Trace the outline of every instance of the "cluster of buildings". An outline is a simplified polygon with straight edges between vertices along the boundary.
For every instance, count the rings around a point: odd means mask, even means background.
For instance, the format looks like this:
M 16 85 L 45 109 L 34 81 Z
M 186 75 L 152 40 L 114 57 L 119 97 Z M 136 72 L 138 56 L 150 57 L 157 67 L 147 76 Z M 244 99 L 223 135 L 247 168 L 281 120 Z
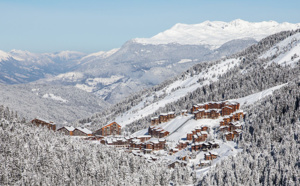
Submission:
M 102 136 L 116 135 L 120 135 L 121 133 L 121 126 L 114 122 L 104 126 L 100 129 L 96 130 L 94 133 L 88 129 L 83 127 L 64 126 L 57 128 L 57 125 L 53 122 L 38 118 L 36 118 L 32 120 L 31 123 L 37 126 L 47 127 L 50 131 L 51 130 L 63 133 L 63 134 L 73 136 L 87 136 L 89 137 L 94 136 L 94 138 L 100 139 L 104 137 Z
M 232 102 L 234 101 L 228 102 L 229 101 L 224 101 L 222 102 L 211 102 L 203 104 L 199 104 L 195 105 L 191 108 L 191 113 L 193 113 L 196 120 L 199 119 L 203 119 L 207 118 L 212 119 L 216 119 L 221 116 L 229 115 L 239 110 L 240 104 L 237 102 Z
M 166 146 L 166 139 L 162 138 L 163 139 L 153 138 L 149 135 L 143 135 L 141 136 L 134 137 L 130 136 L 125 137 L 123 136 L 113 136 L 104 138 L 100 140 L 100 143 L 103 144 L 116 147 L 120 147 L 127 148 L 131 151 L 133 150 L 136 152 L 141 152 L 145 154 L 150 153 L 153 151 L 164 150 Z
M 187 133 L 187 135 L 186 140 L 194 142 L 198 142 L 205 141 L 208 135 L 208 129 L 210 129 L 206 126 L 202 126 L 202 127 L 197 126 L 193 131 Z
M 167 113 L 162 113 L 157 117 L 155 117 L 151 118 L 151 123 L 152 127 L 153 125 L 157 125 L 161 123 L 167 122 L 171 119 L 175 118 L 175 113 L 173 112 L 169 112 Z
M 165 131 L 165 130 L 159 127 L 155 126 L 150 126 L 148 129 L 148 134 L 152 136 L 152 137 L 159 138 L 163 138 L 169 135 L 170 133 L 169 131 Z
M 211 152 L 204 154 L 204 160 L 213 160 L 217 158 L 218 157 L 218 153 L 214 152 Z
M 174 112 L 169 112 L 167 113 L 163 113 L 156 117 L 151 118 L 151 125 L 148 129 L 147 135 L 135 136 L 121 136 L 121 126 L 115 122 L 108 124 L 93 132 L 85 128 L 79 127 L 72 127 L 65 126 L 61 127 L 56 130 L 56 126 L 53 122 L 37 119 L 32 120 L 32 123 L 38 126 L 45 126 L 51 130 L 58 131 L 71 136 L 87 136 L 86 140 L 98 140 L 102 144 L 119 148 L 126 148 L 128 152 L 131 152 L 136 155 L 148 154 L 157 151 L 170 149 L 168 153 L 173 154 L 189 147 L 191 152 L 196 151 L 205 151 L 204 158 L 200 163 L 199 166 L 206 166 L 211 164 L 211 160 L 217 159 L 218 153 L 209 151 L 220 147 L 218 143 L 214 141 L 208 141 L 207 139 L 211 129 L 207 126 L 198 126 L 186 134 L 186 139 L 180 139 L 177 144 L 169 144 L 175 148 L 167 147 L 166 137 L 170 135 L 170 132 L 163 129 L 163 126 L 158 124 L 167 122 L 176 117 Z M 244 112 L 239 110 L 241 104 L 231 101 L 223 101 L 221 102 L 211 102 L 203 104 L 199 104 L 195 105 L 191 108 L 191 112 L 196 120 L 201 119 L 217 119 L 222 116 L 223 118 L 220 122 L 219 132 L 223 134 L 228 141 L 232 140 L 242 132 L 242 125 L 240 121 L 244 116 Z M 176 165 L 186 165 L 185 161 L 186 155 L 180 161 L 176 161 L 169 165 L 172 167 Z M 182 110 L 181 115 L 188 115 L 188 110 Z
M 75 128 L 71 126 L 70 127 L 68 126 L 64 126 L 56 130 L 59 132 L 61 132 L 66 135 L 75 136 L 92 136 L 92 131 L 91 131 L 88 129 L 81 127 L 77 127 Z
M 191 150 L 194 151 L 206 151 L 214 149 L 219 148 L 219 144 L 216 142 L 196 142 L 191 145 Z
M 233 113 L 229 116 L 225 116 L 221 122 L 220 123 L 219 131 L 223 133 L 227 141 L 231 141 L 235 138 L 239 136 L 242 132 L 242 125 L 240 120 L 243 118 L 244 118 L 244 114 L 242 111 L 238 111 L 238 112 Z

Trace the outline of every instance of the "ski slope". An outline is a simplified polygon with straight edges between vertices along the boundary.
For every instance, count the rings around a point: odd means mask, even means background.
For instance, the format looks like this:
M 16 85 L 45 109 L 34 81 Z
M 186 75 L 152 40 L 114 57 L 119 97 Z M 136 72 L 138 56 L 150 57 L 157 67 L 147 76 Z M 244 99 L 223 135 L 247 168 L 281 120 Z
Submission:
M 144 99 L 140 103 L 116 118 L 115 121 L 123 127 L 141 118 L 152 114 L 160 108 L 164 106 L 169 103 L 174 102 L 185 96 L 189 92 L 193 92 L 198 88 L 218 80 L 218 76 L 225 73 L 239 64 L 241 60 L 235 59 L 228 59 L 203 70 L 200 74 L 180 79 L 172 83 L 160 91 L 155 92 L 150 96 L 142 98 Z M 158 101 L 154 102 L 153 103 L 154 97 L 162 96 L 164 95 L 166 96 Z M 202 83 L 198 83 L 198 79 L 206 79 Z M 152 104 L 145 105 L 150 102 Z

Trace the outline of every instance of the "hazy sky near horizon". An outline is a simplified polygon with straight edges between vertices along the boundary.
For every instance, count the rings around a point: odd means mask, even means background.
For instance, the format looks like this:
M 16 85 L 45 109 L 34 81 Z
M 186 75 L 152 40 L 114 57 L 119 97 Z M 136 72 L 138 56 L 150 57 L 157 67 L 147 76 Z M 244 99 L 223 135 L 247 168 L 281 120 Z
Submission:
M 207 20 L 212 21 L 224 21 L 228 22 L 237 19 L 241 19 L 252 22 L 256 22 L 273 20 L 279 22 L 283 22 L 300 23 L 300 14 L 298 9 L 300 6 L 300 0 L 291 0 L 287 1 L 277 0 L 172 0 L 113 0 L 109 1 L 95 0 L 0 0 L 0 50 L 9 51 L 13 49 L 26 50 L 39 53 L 44 52 L 56 52 L 64 50 L 71 50 L 89 53 L 121 47 L 127 41 L 133 38 L 149 38 L 165 30 L 170 28 L 177 23 L 193 24 L 200 23 Z

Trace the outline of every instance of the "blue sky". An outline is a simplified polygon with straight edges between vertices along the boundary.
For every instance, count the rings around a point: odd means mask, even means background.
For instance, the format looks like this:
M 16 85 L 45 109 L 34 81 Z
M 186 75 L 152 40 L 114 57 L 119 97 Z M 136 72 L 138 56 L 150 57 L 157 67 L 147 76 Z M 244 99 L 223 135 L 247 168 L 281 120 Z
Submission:
M 120 47 L 128 40 L 139 37 L 150 37 L 171 27 L 177 23 L 196 24 L 207 20 L 214 21 L 231 21 L 238 18 L 248 21 L 256 22 L 273 20 L 279 22 L 283 22 L 300 23 L 300 14 L 298 9 L 300 6 L 300 0 L 291 0 L 287 1 L 277 0 L 173 0 L 112 0 L 108 1 L 92 0 L 0 0 L 0 50 L 8 51 L 12 49 L 26 50 L 39 53 L 44 52 L 56 52 L 64 50 L 71 50 L 80 51 L 88 53 L 104 50 L 104 51 Z

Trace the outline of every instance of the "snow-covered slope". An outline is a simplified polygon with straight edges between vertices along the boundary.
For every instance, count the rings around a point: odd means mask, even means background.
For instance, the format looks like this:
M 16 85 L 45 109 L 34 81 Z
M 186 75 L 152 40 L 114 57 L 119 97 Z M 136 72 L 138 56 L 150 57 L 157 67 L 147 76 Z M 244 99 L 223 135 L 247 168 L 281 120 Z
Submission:
M 163 107 L 167 104 L 176 101 L 181 98 L 185 96 L 189 92 L 193 92 L 198 88 L 205 85 L 209 84 L 211 82 L 218 80 L 218 76 L 223 74 L 240 63 L 240 60 L 236 59 L 227 59 L 218 64 L 212 66 L 206 70 L 199 74 L 192 77 L 188 77 L 185 79 L 181 79 L 167 86 L 163 89 L 159 91 L 154 93 L 150 96 L 146 97 L 137 105 L 126 112 L 119 116 L 114 120 L 122 126 L 124 126 L 141 118 L 147 116 L 156 112 L 159 108 Z M 162 99 L 147 106 L 144 106 L 148 103 L 153 101 L 155 97 L 161 97 L 164 96 Z M 201 86 L 198 82 L 199 79 L 205 79 L 205 80 Z
M 282 65 L 295 65 L 300 62 L 300 33 L 298 33 L 282 41 L 274 46 L 268 51 L 264 54 L 259 57 L 262 59 L 271 58 L 274 60 L 272 60 L 267 64 L 276 63 Z
M 136 42 L 146 44 L 158 44 L 177 43 L 187 45 L 185 44 L 202 45 L 207 45 L 212 48 L 218 48 L 223 44 L 234 39 L 252 38 L 258 41 L 267 36 L 281 31 L 290 30 L 294 30 L 300 28 L 300 24 L 282 23 L 278 23 L 274 21 L 254 22 L 249 22 L 242 20 L 238 19 L 230 22 L 212 21 L 206 21 L 202 23 L 189 25 L 179 23 L 175 25 L 170 29 L 160 33 L 156 35 L 151 38 L 139 38 L 135 39 Z

